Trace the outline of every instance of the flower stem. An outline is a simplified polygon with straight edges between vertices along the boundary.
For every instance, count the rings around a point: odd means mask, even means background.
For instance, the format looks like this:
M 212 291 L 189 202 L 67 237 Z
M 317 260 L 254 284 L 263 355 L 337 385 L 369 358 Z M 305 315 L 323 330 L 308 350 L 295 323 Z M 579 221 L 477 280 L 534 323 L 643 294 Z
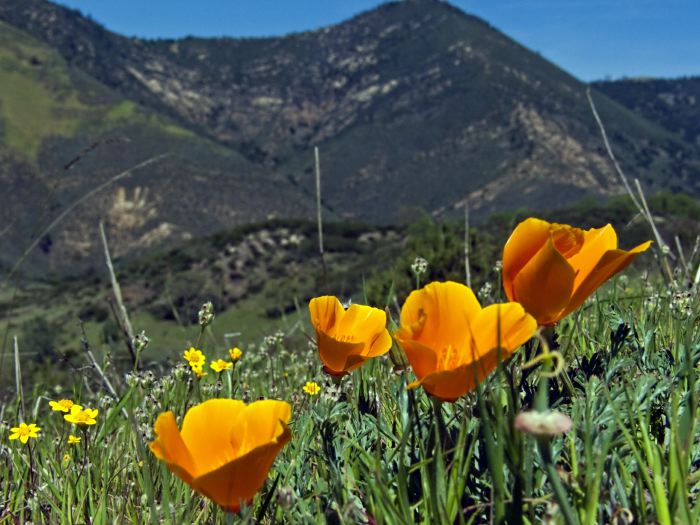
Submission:
M 438 399 L 431 396 L 438 433 L 440 444 L 444 449 L 447 445 L 448 434 L 442 411 L 442 402 Z
M 548 479 L 552 487 L 565 521 L 566 525 L 579 525 L 579 520 L 577 515 L 570 504 L 568 494 L 554 463 L 552 456 L 549 438 L 542 438 L 538 440 L 538 447 L 547 473 Z M 549 377 L 545 374 L 541 374 L 534 404 L 535 411 L 543 412 L 549 410 L 548 389 Z M 551 368 L 551 365 L 546 361 L 543 367 Z
M 549 439 L 538 439 L 539 450 L 544 463 L 548 478 L 552 487 L 567 525 L 577 525 L 580 523 L 576 514 L 569 502 L 568 495 L 554 464 L 551 454 Z
M 502 441 L 494 438 L 498 435 L 493 430 L 492 423 L 489 418 L 484 397 L 486 393 L 480 384 L 477 390 L 477 395 L 479 407 L 481 424 L 481 431 L 485 448 L 488 465 L 492 480 L 493 523 L 500 524 L 505 523 L 506 515 L 505 501 L 506 499 L 505 480 L 503 470 L 503 445 Z
M 35 488 L 34 465 L 33 448 L 31 442 L 26 443 L 28 447 L 29 463 L 29 482 L 32 492 L 33 492 Z

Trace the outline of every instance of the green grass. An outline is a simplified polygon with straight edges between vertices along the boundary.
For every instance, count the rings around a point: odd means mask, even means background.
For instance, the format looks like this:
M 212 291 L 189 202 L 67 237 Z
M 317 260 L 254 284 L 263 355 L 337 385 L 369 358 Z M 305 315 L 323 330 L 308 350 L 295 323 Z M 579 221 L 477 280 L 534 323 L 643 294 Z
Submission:
M 157 129 L 174 136 L 179 137 L 195 138 L 195 134 L 190 131 L 175 124 L 170 120 L 155 113 L 144 110 L 134 103 L 128 100 L 124 100 L 108 109 L 105 113 L 103 118 L 95 128 L 101 131 L 106 132 L 112 130 L 116 126 L 128 126 L 141 125 Z
M 123 120 L 127 120 L 133 117 L 137 111 L 137 106 L 133 103 L 129 101 L 124 101 L 109 110 L 105 115 L 105 121 L 111 123 L 117 123 Z

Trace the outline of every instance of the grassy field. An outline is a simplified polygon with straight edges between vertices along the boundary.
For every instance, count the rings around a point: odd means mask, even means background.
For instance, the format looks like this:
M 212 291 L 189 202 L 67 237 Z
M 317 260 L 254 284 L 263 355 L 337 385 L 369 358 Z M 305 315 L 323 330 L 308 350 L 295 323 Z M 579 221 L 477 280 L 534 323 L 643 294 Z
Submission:
M 614 279 L 543 337 L 564 359 L 551 378 L 547 377 L 554 364 L 546 359 L 531 367 L 544 342 L 533 338 L 474 391 L 450 404 L 430 397 L 422 389 L 406 390 L 414 375 L 410 369 L 397 369 L 388 355 L 374 360 L 339 380 L 323 374 L 305 304 L 279 322 L 279 330 L 245 342 L 221 336 L 220 326 L 233 322 L 224 314 L 204 330 L 193 324 L 167 336 L 181 343 L 166 361 L 144 349 L 142 369 L 129 372 L 128 355 L 122 343 L 92 362 L 94 333 L 89 325 L 68 383 L 60 373 L 54 382 L 49 368 L 0 407 L 0 523 L 491 523 L 698 523 L 700 511 L 696 499 L 700 489 L 697 368 L 700 357 L 699 307 L 697 296 L 679 271 L 672 283 L 651 272 L 632 268 Z M 228 514 L 172 474 L 148 449 L 157 415 L 170 409 L 180 422 L 188 408 L 217 396 L 251 402 L 262 398 L 286 400 L 292 405 L 291 440 L 281 451 L 261 492 L 238 515 Z M 519 412 L 546 405 L 571 418 L 571 430 L 546 438 L 517 430 L 513 425 Z M 228 358 L 228 347 L 239 345 L 243 354 L 231 370 L 196 378 L 181 355 L 191 344 L 202 349 L 209 361 Z M 80 427 L 69 424 L 48 402 L 66 398 L 99 411 L 95 425 Z M 483 305 L 503 301 L 497 271 L 489 285 L 479 287 L 479 297 Z M 392 333 L 399 323 L 399 299 L 391 294 L 371 305 L 387 309 Z M 42 430 L 25 444 L 7 438 L 20 422 L 37 424 Z M 302 389 L 309 380 L 321 386 L 318 395 L 310 395 Z M 23 362 L 16 361 L 13 372 L 21 379 Z M 76 444 L 68 444 L 69 433 L 82 439 Z M 146 316 L 136 311 L 133 318 L 140 323 Z M 159 326 L 145 323 L 151 336 Z M 255 315 L 239 320 L 255 325 Z M 11 354 L 3 365 L 12 368 Z

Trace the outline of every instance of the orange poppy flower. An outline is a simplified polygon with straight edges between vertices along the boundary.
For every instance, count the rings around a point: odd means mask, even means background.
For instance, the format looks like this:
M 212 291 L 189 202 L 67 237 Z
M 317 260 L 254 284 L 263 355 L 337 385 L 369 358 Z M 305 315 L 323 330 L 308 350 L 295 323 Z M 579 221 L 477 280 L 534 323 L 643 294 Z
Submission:
M 408 389 L 421 386 L 432 395 L 444 401 L 453 401 L 472 390 L 504 359 L 511 355 L 517 348 L 530 339 L 537 327 L 536 321 L 517 303 L 497 304 L 482 308 L 474 294 L 467 286 L 454 282 L 432 282 L 421 289 L 412 292 L 406 300 L 401 311 L 401 326 L 394 336 L 403 348 L 418 380 L 408 385 Z
M 502 275 L 505 292 L 509 300 L 521 303 L 529 314 L 535 317 L 540 325 L 552 325 L 579 307 L 587 297 L 612 276 L 630 264 L 638 254 L 648 249 L 652 241 L 645 242 L 628 251 L 618 249 L 617 234 L 611 225 L 585 231 L 568 225 L 556 224 L 533 218 L 529 218 L 520 223 L 515 229 L 504 247 Z
M 291 412 L 290 404 L 282 401 L 267 400 L 257 401 L 247 405 L 242 401 L 227 399 L 211 399 L 189 409 L 184 418 L 180 432 L 172 412 L 166 412 L 159 415 L 153 427 L 157 438 L 148 446 L 157 458 L 166 462 L 169 469 L 198 492 L 209 498 L 228 512 L 238 512 L 242 503 L 249 503 L 264 484 L 273 461 L 281 449 L 291 439 L 291 433 L 287 425 Z
M 335 296 L 324 296 L 311 299 L 309 304 L 310 316 L 317 335 L 317 343 L 325 371 L 332 375 L 341 376 L 359 367 L 367 360 L 387 353 L 392 345 L 392 340 L 386 328 L 386 314 L 383 310 L 363 305 L 353 304 L 346 310 Z

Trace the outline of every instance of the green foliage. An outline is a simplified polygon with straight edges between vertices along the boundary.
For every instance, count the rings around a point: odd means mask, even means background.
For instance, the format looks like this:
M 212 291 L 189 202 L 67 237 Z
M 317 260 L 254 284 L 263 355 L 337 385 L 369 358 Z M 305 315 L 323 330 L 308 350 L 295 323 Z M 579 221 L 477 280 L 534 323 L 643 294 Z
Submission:
M 401 256 L 396 257 L 390 269 L 375 272 L 366 282 L 365 291 L 369 300 L 374 304 L 385 305 L 392 292 L 402 301 L 415 286 L 417 281 L 424 283 L 436 280 L 444 281 L 448 280 L 465 281 L 464 225 L 451 221 L 438 223 L 427 215 L 406 228 Z M 488 279 L 493 277 L 493 267 L 500 256 L 494 238 L 491 226 L 480 228 L 472 228 L 470 232 L 470 267 L 474 279 L 472 284 L 476 289 Z M 427 273 L 416 276 L 411 268 L 417 256 L 428 261 Z
M 452 404 L 432 402 L 422 390 L 405 390 L 412 373 L 395 374 L 388 359 L 374 360 L 337 384 L 322 375 L 316 351 L 288 324 L 286 337 L 243 346 L 243 359 L 218 380 L 214 373 L 197 382 L 186 369 L 167 362 L 146 373 L 128 374 L 109 357 L 100 364 L 119 393 L 116 399 L 103 389 L 101 377 L 89 369 L 80 370 L 81 379 L 59 393 L 58 386 L 37 382 L 31 386 L 26 421 L 39 423 L 43 435 L 28 447 L 12 442 L 0 461 L 0 489 L 10 495 L 5 513 L 15 519 L 37 523 L 71 522 L 89 517 L 96 522 L 227 522 L 223 513 L 166 470 L 143 446 L 152 438 L 150 428 L 158 412 L 171 409 L 180 418 L 188 406 L 211 397 L 233 397 L 250 401 L 263 396 L 289 400 L 293 405 L 293 438 L 276 461 L 266 487 L 239 519 L 244 523 L 257 516 L 264 523 L 353 523 L 371 518 L 378 523 L 482 523 L 487 521 L 534 524 L 550 516 L 554 523 L 566 522 L 558 497 L 563 493 L 575 523 L 598 524 L 626 515 L 638 522 L 694 523 L 700 512 L 694 500 L 700 488 L 694 465 L 698 457 L 697 393 L 700 385 L 695 367 L 700 363 L 700 305 L 696 297 L 666 286 L 645 284 L 624 277 L 557 327 L 558 338 L 551 340 L 567 361 L 566 372 L 549 381 L 548 396 L 552 407 L 572 417 L 573 429 L 544 443 L 513 429 L 514 415 L 535 403 L 535 392 L 542 381 L 539 370 L 522 366 L 538 351 L 536 343 L 527 345 L 475 392 Z M 67 397 L 101 409 L 97 425 L 84 431 L 81 445 L 66 445 L 67 433 L 77 433 L 47 407 L 46 400 Z M 210 360 L 226 356 L 226 346 L 206 334 L 201 345 Z M 306 380 L 316 380 L 322 387 L 320 396 L 311 397 L 300 390 Z M 5 410 L 5 420 L 13 427 L 17 420 Z

